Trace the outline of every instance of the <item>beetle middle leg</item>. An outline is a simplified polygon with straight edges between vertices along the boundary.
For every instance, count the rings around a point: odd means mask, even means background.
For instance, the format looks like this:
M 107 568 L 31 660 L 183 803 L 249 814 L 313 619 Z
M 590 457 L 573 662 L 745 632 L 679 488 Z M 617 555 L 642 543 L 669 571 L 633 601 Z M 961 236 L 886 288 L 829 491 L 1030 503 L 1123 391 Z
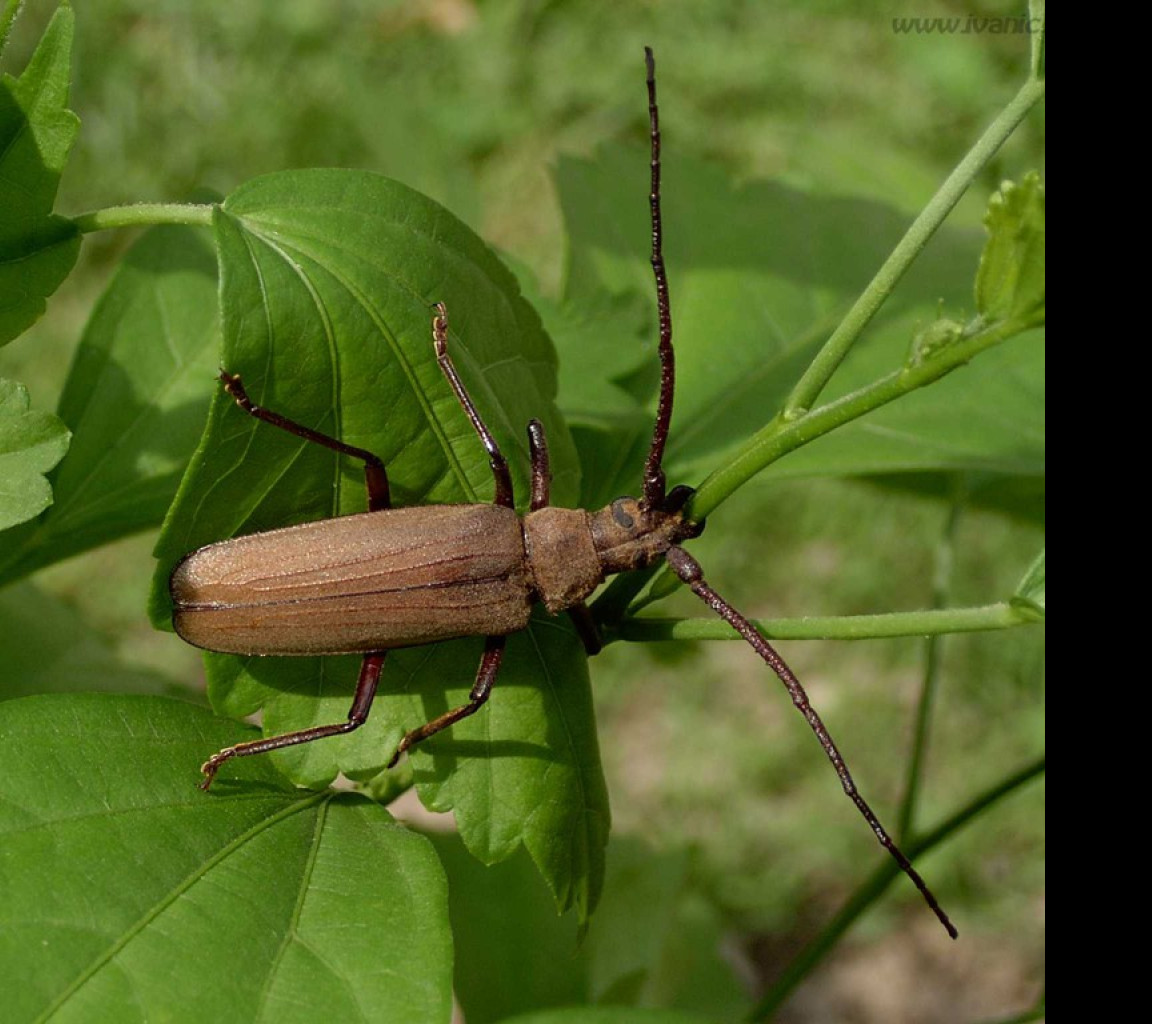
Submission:
M 350 445 L 330 436 L 314 430 L 252 402 L 246 392 L 239 375 L 221 370 L 219 377 L 226 391 L 242 410 L 260 421 L 276 427 L 303 439 L 360 460 L 364 461 L 369 510 L 374 511 L 391 507 L 389 485 L 384 462 L 372 452 Z
M 208 790 L 219 768 L 227 761 L 235 757 L 255 755 L 328 737 L 354 731 L 366 722 L 376 692 L 386 652 L 375 652 L 366 655 L 363 660 L 352 706 L 345 722 L 321 726 L 238 744 L 224 749 L 211 756 L 201 767 L 204 777 L 200 784 L 201 790 Z
M 387 767 L 394 767 L 402 755 L 413 746 L 478 711 L 488 700 L 504 654 L 507 638 L 503 636 L 488 636 L 485 647 L 468 703 L 448 711 L 425 724 L 409 732 L 403 737 Z
M 531 419 L 527 428 L 531 459 L 532 485 L 530 511 L 536 511 L 549 506 L 551 477 L 549 453 L 543 425 L 538 419 Z M 584 600 L 566 610 L 588 655 L 598 654 L 604 647 L 598 628 L 590 610 Z

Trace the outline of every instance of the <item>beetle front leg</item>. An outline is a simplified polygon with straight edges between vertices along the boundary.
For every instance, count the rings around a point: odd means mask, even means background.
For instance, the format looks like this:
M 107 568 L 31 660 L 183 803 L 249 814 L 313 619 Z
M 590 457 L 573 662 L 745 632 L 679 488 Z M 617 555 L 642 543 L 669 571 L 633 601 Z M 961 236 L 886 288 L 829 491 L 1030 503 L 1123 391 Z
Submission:
M 346 722 L 316 727 L 244 743 L 223 749 L 210 757 L 201 767 L 204 777 L 198 787 L 207 792 L 221 765 L 232 758 L 265 753 L 274 750 L 353 731 L 363 725 L 367 719 L 376 691 L 386 652 L 374 652 L 366 655 L 363 660 L 352 706 Z
M 486 640 L 486 645 L 468 703 L 447 712 L 405 735 L 388 765 L 389 769 L 394 767 L 402 755 L 414 745 L 447 728 L 464 718 L 476 713 L 487 701 L 503 658 L 507 638 L 503 636 L 488 636 Z

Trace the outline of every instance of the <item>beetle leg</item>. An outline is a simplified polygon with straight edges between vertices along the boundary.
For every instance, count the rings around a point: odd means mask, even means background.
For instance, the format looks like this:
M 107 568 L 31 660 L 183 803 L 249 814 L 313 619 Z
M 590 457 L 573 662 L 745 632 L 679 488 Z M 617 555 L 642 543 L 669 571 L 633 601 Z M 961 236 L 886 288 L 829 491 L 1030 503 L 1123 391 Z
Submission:
M 596 623 L 586 602 L 582 601 L 567 609 L 569 615 L 585 649 L 586 653 L 590 656 L 600 653 L 603 648 L 603 643 Z
M 208 759 L 201 768 L 204 777 L 199 786 L 202 790 L 208 790 L 220 766 L 232 758 L 265 753 L 270 751 L 352 731 L 366 722 L 375 695 L 386 652 L 373 652 L 364 657 L 352 705 L 346 722 L 316 727 L 239 744 L 221 750 Z
M 261 421 L 284 430 L 300 438 L 363 461 L 368 495 L 369 511 L 390 508 L 390 495 L 388 479 L 383 461 L 376 455 L 366 450 L 349 445 L 337 439 L 321 433 L 253 403 L 248 396 L 239 375 L 221 370 L 219 377 L 226 391 L 243 411 Z
M 512 482 L 507 462 L 493 436 L 481 418 L 465 388 L 447 350 L 448 332 L 447 308 L 443 302 L 434 304 L 436 314 L 433 319 L 433 339 L 438 363 L 489 455 L 490 464 L 495 480 L 495 503 L 510 508 L 514 506 Z
M 550 505 L 550 495 L 551 475 L 549 455 L 543 424 L 537 419 L 531 419 L 528 424 L 527 429 L 531 458 L 531 488 L 530 511 L 536 511 Z
M 778 676 L 788 691 L 796 708 L 803 714 L 835 769 L 845 791 L 864 817 L 879 841 L 913 882 L 937 917 L 952 937 L 956 939 L 956 929 L 921 877 L 883 827 L 870 807 L 861 796 L 843 758 L 799 681 L 780 656 L 750 621 L 737 611 L 704 581 L 702 568 L 694 558 L 680 547 L 672 546 L 666 553 L 666 560 L 675 573 L 714 611 L 734 628 Z
M 532 490 L 529 511 L 535 511 L 549 506 L 551 478 L 549 453 L 543 424 L 538 419 L 531 419 L 527 427 L 531 461 Z M 567 610 L 588 655 L 598 654 L 604 648 L 598 628 L 586 603 L 582 601 Z
M 447 712 L 406 734 L 401 741 L 388 765 L 389 768 L 394 767 L 401 755 L 418 743 L 478 711 L 488 699 L 503 657 L 507 638 L 503 636 L 488 636 L 486 640 L 486 645 L 470 695 L 468 703 Z

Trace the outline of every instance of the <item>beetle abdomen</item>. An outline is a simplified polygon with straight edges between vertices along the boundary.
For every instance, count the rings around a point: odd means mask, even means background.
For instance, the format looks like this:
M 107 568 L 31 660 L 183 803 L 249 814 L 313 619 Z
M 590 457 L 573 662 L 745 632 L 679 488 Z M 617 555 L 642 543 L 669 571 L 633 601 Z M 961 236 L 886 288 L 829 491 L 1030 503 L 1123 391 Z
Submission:
M 513 510 L 493 505 L 443 505 L 384 510 L 305 524 L 229 540 L 196 550 L 177 566 L 170 581 L 176 631 L 187 643 L 226 653 L 299 655 L 363 652 L 423 644 L 458 636 L 507 634 L 525 628 L 530 614 L 531 592 L 519 520 Z

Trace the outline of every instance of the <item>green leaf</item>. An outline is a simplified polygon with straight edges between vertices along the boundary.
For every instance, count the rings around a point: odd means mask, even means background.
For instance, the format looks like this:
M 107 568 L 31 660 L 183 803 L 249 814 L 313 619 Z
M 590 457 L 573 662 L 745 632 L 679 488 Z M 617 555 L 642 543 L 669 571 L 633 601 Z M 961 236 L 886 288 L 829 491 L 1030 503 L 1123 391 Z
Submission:
M 599 899 L 610 820 L 607 792 L 601 771 L 586 657 L 571 628 L 541 612 L 525 632 L 511 636 L 492 697 L 482 711 L 416 747 L 410 756 L 421 801 L 432 810 L 454 810 L 460 833 L 469 850 L 486 865 L 503 861 L 523 844 L 542 874 L 562 911 L 576 905 L 583 921 Z M 285 749 L 272 754 L 281 770 L 294 780 L 315 786 L 329 782 L 338 770 L 358 779 L 380 772 L 405 731 L 467 701 L 483 645 L 474 638 L 389 653 L 369 721 L 353 734 Z M 240 659 L 213 655 L 208 660 L 209 696 L 216 710 L 238 718 L 263 708 L 266 736 L 345 720 L 358 674 L 359 658 Z
M 990 200 L 985 220 L 988 236 L 977 274 L 975 292 L 977 310 L 986 320 L 994 321 L 1012 318 L 1031 324 L 1043 322 L 1045 307 L 1045 189 L 1037 172 L 1030 172 L 1019 185 L 1005 181 Z
M 44 475 L 58 463 L 67 449 L 71 435 L 63 423 L 51 414 L 31 411 L 28 393 L 20 383 L 0 378 L 0 530 L 23 522 L 37 515 L 52 503 L 52 490 Z
M 787 455 L 764 472 L 765 479 L 823 475 L 863 475 L 945 473 L 963 471 L 982 475 L 986 481 L 1011 479 L 1038 482 L 1042 490 L 1045 471 L 1046 367 L 1044 333 L 1036 331 L 982 354 L 980 358 L 927 388 L 914 392 Z M 852 351 L 830 384 L 825 397 L 830 402 L 868 384 L 901 365 L 913 324 L 907 321 L 893 323 Z
M 646 403 L 659 378 L 659 367 L 650 344 L 651 325 L 648 304 L 636 292 L 613 296 L 603 292 L 559 303 L 535 293 L 531 298 L 563 356 L 558 400 L 579 451 L 582 466 L 580 506 L 597 509 L 624 492 L 636 490 L 654 418 Z
M 20 583 L 0 590 L 0 663 L 5 667 L 0 679 L 0 700 L 41 693 L 94 691 L 162 693 L 176 690 L 175 684 L 156 672 L 125 664 L 114 652 L 106 640 L 73 608 L 29 583 Z
M 457 953 L 455 990 L 469 1024 L 491 1024 L 518 1012 L 590 1002 L 708 1012 L 726 1020 L 736 1020 L 748 1003 L 742 987 L 721 955 L 722 929 L 718 912 L 705 901 L 692 881 L 691 855 L 685 850 L 658 852 L 637 838 L 616 836 L 610 848 L 603 901 L 583 943 L 577 946 L 577 929 L 571 917 L 557 918 L 527 858 L 519 855 L 493 868 L 484 869 L 466 854 L 457 836 L 433 837 L 449 879 L 450 907 Z
M 57 412 L 74 429 L 74 442 L 54 478 L 55 504 L 36 525 L 0 539 L 0 579 L 8 579 L 161 522 L 203 428 L 219 347 L 215 257 L 203 232 L 187 227 L 158 227 L 146 233 L 128 252 L 89 318 Z
M 665 175 L 665 233 L 677 351 L 677 398 L 667 457 L 670 481 L 694 483 L 774 416 L 809 359 L 905 230 L 906 215 L 877 202 L 819 196 L 775 183 L 759 182 L 735 186 L 713 168 L 672 158 Z M 793 452 L 766 470 L 766 476 L 865 475 L 935 487 L 928 476 L 960 470 L 983 475 L 989 492 L 1031 515 L 1043 486 L 1044 362 L 1042 339 L 1034 334 L 982 355 L 968 368 Z M 644 352 L 651 368 L 645 399 L 654 396 L 656 381 L 654 290 L 645 247 L 647 207 L 643 200 L 647 164 L 641 153 L 609 150 L 595 164 L 562 160 L 557 177 L 572 245 L 569 300 L 621 347 Z M 911 337 L 934 344 L 925 334 L 939 321 L 941 304 L 959 310 L 970 303 L 972 275 L 980 251 L 977 233 L 945 228 L 938 233 L 833 378 L 826 397 L 832 401 L 903 366 Z M 585 487 L 596 504 L 635 489 L 651 429 L 651 411 L 638 418 L 621 405 L 598 417 L 581 416 L 590 368 L 585 338 L 590 331 L 571 310 L 548 320 L 563 354 L 561 392 L 574 423 L 582 460 L 601 477 Z M 646 341 L 636 338 L 633 318 L 614 317 L 594 295 L 604 289 L 645 295 L 648 306 Z M 632 364 L 608 370 L 619 391 L 641 379 Z
M 227 370 L 241 373 L 254 402 L 383 457 L 396 505 L 489 500 L 494 485 L 486 454 L 436 362 L 431 339 L 431 303 L 444 300 L 450 310 L 452 355 L 473 398 L 509 459 L 521 503 L 528 497 L 525 423 L 536 415 L 547 429 L 554 471 L 553 502 L 566 505 L 577 497 L 578 476 L 573 445 L 555 407 L 555 354 L 534 310 L 521 298 L 514 278 L 471 231 L 434 202 L 388 179 L 357 171 L 305 171 L 270 175 L 247 184 L 227 199 L 216 220 Z M 483 711 L 414 753 L 421 794 L 438 807 L 454 806 L 464 842 L 483 860 L 499 860 L 525 844 L 564 908 L 574 902 L 587 915 L 599 892 L 608 817 L 584 658 L 568 625 L 542 620 L 512 641 L 492 699 Z M 247 417 L 217 390 L 203 440 L 189 467 L 157 548 L 160 562 L 152 601 L 156 622 L 167 623 L 167 580 L 173 564 L 191 549 L 237 534 L 364 510 L 363 466 Z M 339 771 L 359 779 L 381 771 L 403 732 L 464 699 L 473 682 L 482 644 L 475 639 L 390 654 L 372 718 L 355 734 L 276 752 L 280 768 L 301 784 L 324 785 Z M 346 719 L 357 674 L 357 659 L 238 659 L 219 656 L 208 658 L 211 700 L 219 711 L 240 716 L 262 708 L 269 735 Z
M 670 1010 L 652 1009 L 642 1009 L 631 1007 L 573 1007 L 526 1014 L 507 1019 L 501 1024 L 715 1024 L 716 1018 Z
M 0 345 L 12 340 L 44 313 L 46 297 L 53 293 L 74 265 L 79 249 L 79 233 L 69 220 L 52 214 L 59 180 L 80 123 L 67 107 L 74 18 L 70 7 L 63 5 L 57 10 L 23 73 L 18 79 L 6 74 L 0 79 Z
M 362 798 L 300 792 L 283 786 L 260 758 L 238 769 L 245 781 L 210 795 L 195 790 L 196 766 L 206 752 L 241 738 L 249 731 L 176 700 L 91 695 L 29 698 L 0 704 L 0 873 L 6 895 L 0 910 L 0 980 L 6 994 L 5 1019 L 15 1023 L 37 1019 L 195 1022 L 209 1020 L 313 1021 L 324 1018 L 388 1022 L 408 1020 L 448 1022 L 451 1008 L 451 951 L 443 873 L 428 842 L 393 822 L 384 809 Z
M 441 811 L 454 810 L 461 836 L 468 849 L 486 865 L 504 860 L 523 844 L 542 874 L 562 911 L 574 906 L 583 925 L 600 898 L 604 873 L 604 855 L 610 824 L 607 789 L 602 776 L 587 662 L 582 646 L 565 619 L 562 624 L 539 611 L 528 630 L 511 637 L 494 694 L 483 711 L 417 747 L 411 757 L 418 791 L 426 807 Z M 401 668 L 390 666 L 410 696 L 395 702 L 391 685 L 381 710 L 391 722 L 400 721 L 410 727 L 466 702 L 472 675 L 449 676 L 436 670 L 440 649 L 406 657 Z M 479 644 L 470 642 L 471 656 L 478 661 Z
M 3 7 L 0 11 L 0 55 L 2 55 L 7 42 L 13 24 L 18 16 L 23 5 L 23 0 L 4 0 Z
M 241 374 L 253 401 L 381 456 L 387 463 L 394 505 L 488 499 L 494 486 L 485 453 L 436 363 L 431 340 L 431 304 L 448 303 L 453 357 L 480 411 L 508 457 L 520 500 L 526 500 L 528 452 L 523 428 L 532 415 L 544 420 L 554 464 L 554 501 L 562 505 L 576 496 L 578 473 L 571 442 L 555 408 L 555 355 L 536 315 L 519 295 L 515 280 L 473 233 L 433 201 L 381 176 L 352 171 L 299 171 L 269 175 L 248 183 L 227 199 L 216 220 L 227 370 Z M 365 509 L 362 466 L 249 418 L 216 386 L 206 434 L 189 468 L 161 538 L 154 612 L 158 622 L 167 616 L 167 574 L 174 562 L 197 546 L 238 534 Z
M 736 1020 L 747 1007 L 747 998 L 722 955 L 723 927 L 718 913 L 697 890 L 692 877 L 692 856 L 688 850 L 656 851 L 641 840 L 634 838 L 613 842 L 604 905 L 588 941 L 590 988 L 594 1002 L 668 1008 L 712 1014 L 724 1020 Z
M 1025 607 L 1042 618 L 1046 615 L 1046 552 L 1042 551 L 1021 580 L 1012 601 L 1014 605 Z
M 574 1005 L 587 1001 L 587 944 L 579 950 L 576 925 L 572 915 L 557 916 L 554 903 L 530 860 L 523 852 L 489 868 L 479 863 L 453 833 L 430 835 L 448 877 L 449 905 L 456 954 L 454 990 L 468 1024 L 492 1024 L 512 1014 L 552 1006 Z M 601 906 L 591 930 L 593 936 L 601 930 L 605 907 Z

